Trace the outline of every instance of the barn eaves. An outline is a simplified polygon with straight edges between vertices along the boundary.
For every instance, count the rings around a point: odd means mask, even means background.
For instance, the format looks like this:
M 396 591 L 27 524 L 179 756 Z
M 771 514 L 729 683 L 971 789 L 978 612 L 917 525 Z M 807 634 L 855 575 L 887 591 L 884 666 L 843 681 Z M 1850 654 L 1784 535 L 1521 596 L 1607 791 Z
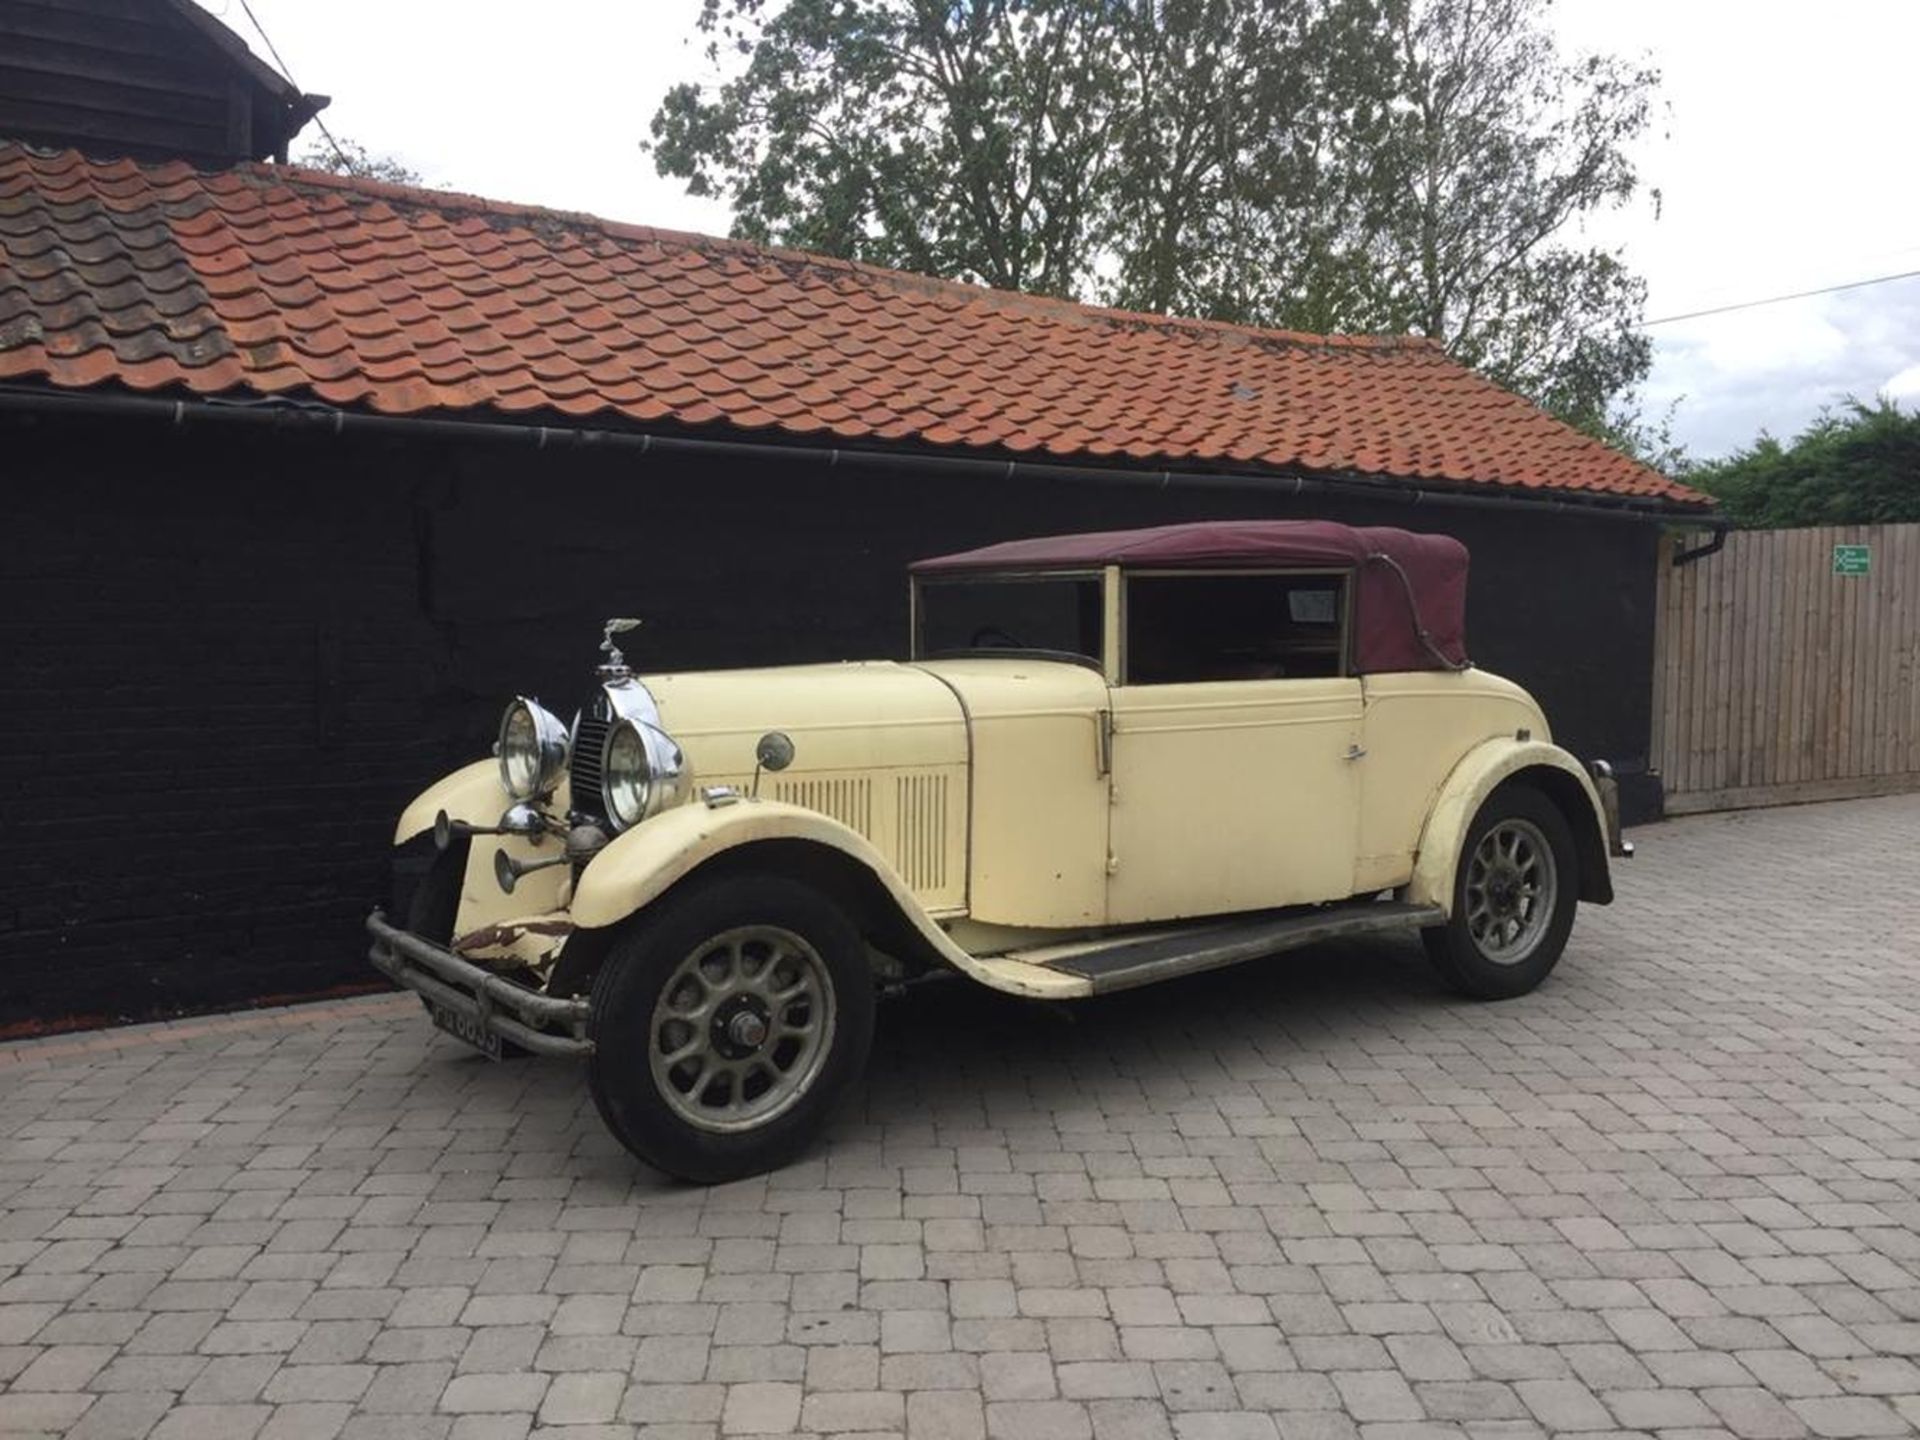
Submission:
M 467 418 L 384 416 L 313 403 L 171 399 L 113 391 L 73 394 L 0 383 L 0 414 L 82 419 L 130 419 L 177 429 L 206 425 L 327 436 L 356 435 L 513 446 L 539 451 L 597 450 L 646 455 L 799 461 L 840 469 L 934 474 L 949 477 L 1133 486 L 1155 489 L 1246 490 L 1277 496 L 1332 495 L 1441 508 L 1494 509 L 1575 514 L 1587 518 L 1684 525 L 1714 531 L 1710 548 L 1679 552 L 1675 564 L 1719 549 L 1727 522 L 1717 516 L 1635 499 L 1565 498 L 1424 487 L 1385 476 L 1098 465 L 934 453 L 923 450 L 838 447 Z
M 1418 338 L 1310 335 L 1123 312 L 915 276 L 822 257 L 283 167 L 247 165 L 216 173 L 45 154 L 0 142 L 0 373 L 18 409 L 33 395 L 85 396 L 130 415 L 114 396 L 136 391 L 181 420 L 247 414 L 285 425 L 394 430 L 526 443 L 809 457 L 833 464 L 1126 484 L 1247 486 L 1277 493 L 1389 493 L 1426 504 L 1494 501 L 1686 520 L 1711 516 L 1712 500 L 1548 416 Z

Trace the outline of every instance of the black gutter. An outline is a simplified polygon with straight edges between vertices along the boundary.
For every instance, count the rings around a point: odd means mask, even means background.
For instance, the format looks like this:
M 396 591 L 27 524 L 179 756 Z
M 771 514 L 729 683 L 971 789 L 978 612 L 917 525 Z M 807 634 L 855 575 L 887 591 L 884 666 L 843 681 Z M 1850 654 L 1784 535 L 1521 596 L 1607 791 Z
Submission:
M 1721 551 L 1733 523 L 1723 517 L 1710 517 L 1700 522 L 1711 530 L 1710 538 L 1703 544 L 1678 550 L 1672 555 L 1671 564 L 1674 569 L 1699 561 Z
M 1541 499 L 1429 489 L 1384 477 L 1370 478 L 1351 472 L 1322 477 L 1268 472 L 1150 469 L 730 440 L 582 427 L 428 417 L 383 416 L 310 402 L 176 399 L 118 393 L 71 393 L 0 384 L 0 412 L 109 418 L 145 417 L 183 428 L 190 420 L 311 431 L 527 444 L 536 450 L 625 450 L 645 454 L 812 461 L 833 468 L 901 469 L 977 477 L 1129 485 L 1160 489 L 1179 487 L 1249 490 L 1280 496 L 1321 494 L 1424 506 L 1574 514 L 1586 517 L 1672 524 L 1725 524 L 1708 515 L 1666 508 L 1657 502 Z

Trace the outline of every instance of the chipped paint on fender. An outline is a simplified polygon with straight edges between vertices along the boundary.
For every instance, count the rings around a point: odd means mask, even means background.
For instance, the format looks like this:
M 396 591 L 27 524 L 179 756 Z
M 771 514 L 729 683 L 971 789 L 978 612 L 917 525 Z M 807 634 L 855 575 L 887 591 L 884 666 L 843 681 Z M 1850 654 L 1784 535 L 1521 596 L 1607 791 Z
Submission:
M 455 936 L 451 948 L 466 958 L 477 962 L 506 967 L 517 966 L 545 974 L 576 927 L 566 910 L 554 910 L 518 919 L 493 922 Z

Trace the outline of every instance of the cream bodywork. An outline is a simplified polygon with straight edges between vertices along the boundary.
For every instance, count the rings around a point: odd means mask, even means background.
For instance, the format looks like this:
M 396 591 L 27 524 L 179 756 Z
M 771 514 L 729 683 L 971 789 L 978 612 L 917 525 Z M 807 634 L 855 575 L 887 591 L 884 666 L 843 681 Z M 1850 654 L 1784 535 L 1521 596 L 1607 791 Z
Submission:
M 936 916 L 965 914 L 967 902 L 967 802 L 969 741 L 966 715 L 952 688 L 920 668 L 887 661 L 649 676 L 642 680 L 659 708 L 662 726 L 684 750 L 699 784 L 751 788 L 756 743 L 768 730 L 783 730 L 795 743 L 795 758 L 790 769 L 761 777 L 760 797 L 826 815 L 866 839 L 906 884 L 920 906 Z
M 1388 890 L 1448 909 L 1461 838 L 1485 795 L 1516 770 L 1542 764 L 1574 775 L 1599 814 L 1598 796 L 1577 761 L 1551 744 L 1541 712 L 1518 686 L 1479 671 L 1136 687 L 1111 686 L 1098 670 L 1061 660 L 989 657 L 905 663 L 881 662 L 644 676 L 665 727 L 692 762 L 695 794 L 615 838 L 573 881 L 566 865 L 525 875 L 510 897 L 493 880 L 495 852 L 531 861 L 556 855 L 557 838 L 473 836 L 455 936 L 492 936 L 464 953 L 542 970 L 564 940 L 550 929 L 556 914 L 583 930 L 604 930 L 655 901 L 702 864 L 740 846 L 781 839 L 824 846 L 866 867 L 935 957 L 983 984 L 1020 994 L 1069 998 L 1088 993 L 1087 981 L 1046 966 L 1101 929 L 1336 900 Z M 416 799 L 400 818 L 396 844 L 431 828 L 436 813 L 491 826 L 510 803 L 491 760 L 457 770 Z M 776 728 L 794 740 L 793 766 L 752 786 L 755 743 Z M 714 785 L 738 792 L 713 806 L 696 793 Z M 548 808 L 564 815 L 569 800 L 563 783 Z
M 1406 889 L 1408 900 L 1433 904 L 1451 914 L 1455 877 L 1467 829 L 1484 801 L 1500 783 L 1523 770 L 1539 767 L 1559 771 L 1578 781 L 1603 835 L 1605 824 L 1600 797 L 1590 777 L 1569 754 L 1542 738 L 1518 739 L 1511 735 L 1487 739 L 1468 752 L 1451 771 L 1423 826 L 1412 876 Z
M 1315 902 L 1350 895 L 1362 778 L 1358 764 L 1362 724 L 1362 687 L 1356 678 L 1219 682 L 1115 688 L 1108 923 L 1131 924 Z
M 1360 791 L 1352 892 L 1371 893 L 1404 885 L 1411 878 L 1418 855 L 1433 850 L 1427 826 L 1442 789 L 1463 759 L 1485 741 L 1528 731 L 1537 742 L 1550 742 L 1547 722 L 1524 689 L 1485 671 L 1413 672 L 1364 676 L 1363 755 L 1353 767 L 1359 777 Z M 1580 767 L 1566 754 L 1544 744 L 1577 772 Z
M 971 737 L 968 916 L 978 925 L 1042 930 L 1081 929 L 1107 923 L 1109 784 L 1103 753 L 1102 717 L 1109 704 L 1107 685 L 1096 670 L 1068 663 L 1009 659 L 925 661 L 918 667 L 948 685 L 969 718 Z
M 797 841 L 823 846 L 859 862 L 877 878 L 924 943 L 954 969 L 992 987 L 1034 997 L 1069 998 L 1087 993 L 1089 987 L 1081 979 L 1020 962 L 978 957 L 961 948 L 931 916 L 877 848 L 847 826 L 817 811 L 762 798 L 711 806 L 700 802 L 673 809 L 622 834 L 586 867 L 572 901 L 572 917 L 577 927 L 595 929 L 614 925 L 654 901 L 707 861 L 736 848 L 771 841 Z
M 792 768 L 760 779 L 759 797 L 825 815 L 855 834 L 887 864 L 890 877 L 934 920 L 970 919 L 991 926 L 1052 930 L 1093 927 L 1106 923 L 1108 780 L 1102 765 L 1100 718 L 1109 701 L 1104 679 L 1091 668 L 1044 660 L 968 659 L 907 664 L 879 662 L 645 677 L 667 731 L 683 746 L 701 784 L 751 790 L 754 746 L 767 729 L 781 729 L 796 745 Z

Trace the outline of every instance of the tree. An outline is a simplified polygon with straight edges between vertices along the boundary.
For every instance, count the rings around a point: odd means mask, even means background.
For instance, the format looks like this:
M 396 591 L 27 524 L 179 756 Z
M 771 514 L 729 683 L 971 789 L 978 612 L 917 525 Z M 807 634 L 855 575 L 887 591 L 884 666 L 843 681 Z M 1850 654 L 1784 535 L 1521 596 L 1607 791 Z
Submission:
M 1686 476 L 1698 464 L 1673 432 L 1682 397 L 1673 399 L 1655 415 L 1649 415 L 1638 391 L 1632 390 L 1617 398 L 1602 421 L 1584 426 L 1588 433 L 1656 470 L 1669 476 Z
M 1443 341 L 1459 356 L 1591 430 L 1605 427 L 1610 403 L 1646 374 L 1650 350 L 1636 329 L 1643 289 L 1614 253 L 1568 244 L 1568 228 L 1594 210 L 1629 199 L 1639 183 L 1623 147 L 1645 126 L 1655 75 L 1605 58 L 1563 64 L 1538 20 L 1544 0 L 794 0 L 770 16 L 765 0 L 706 0 L 701 22 L 712 63 L 739 56 L 740 72 L 716 86 L 676 85 L 652 119 L 654 163 L 698 194 L 728 197 L 740 236 L 999 286 L 1245 323 L 1320 331 L 1414 331 Z
M 653 120 L 654 152 L 660 173 L 685 179 L 694 195 L 725 194 L 733 204 L 737 235 L 1014 289 L 1062 295 L 1082 293 L 1091 282 L 1099 204 L 1115 157 L 1105 140 L 1117 96 L 1099 5 L 1080 0 L 947 5 L 928 0 L 797 0 L 763 22 L 759 0 L 707 0 L 701 23 L 710 36 L 730 37 L 749 54 L 744 72 L 710 96 L 691 83 L 672 88 Z
M 1737 525 L 1760 528 L 1920 521 L 1920 411 L 1905 411 L 1884 396 L 1871 406 L 1849 397 L 1837 411 L 1826 410 L 1796 438 L 1786 444 L 1763 432 L 1754 444 L 1723 460 L 1688 470 L 1687 483 L 1714 496 Z
M 329 137 L 325 140 L 311 142 L 293 161 L 298 165 L 339 175 L 382 181 L 399 185 L 416 186 L 422 183 L 423 176 L 392 155 L 376 154 L 349 137 Z
M 1275 204 L 1274 197 L 1317 189 L 1305 179 L 1341 139 L 1336 108 L 1365 89 L 1343 71 L 1389 60 L 1382 26 L 1333 24 L 1333 14 L 1367 19 L 1374 7 L 1343 0 L 799 0 L 763 20 L 764 0 L 706 0 L 702 21 L 713 60 L 727 47 L 747 56 L 742 74 L 710 91 L 689 82 L 672 89 L 652 121 L 653 151 L 658 171 L 733 202 L 737 235 L 998 286 L 1227 319 L 1258 320 L 1299 287 L 1283 284 L 1295 260 L 1330 248 L 1295 240 L 1339 231 L 1337 215 Z
M 1394 57 L 1383 14 L 1373 0 L 1163 0 L 1121 9 L 1120 94 L 1108 136 L 1118 164 L 1100 237 L 1112 275 L 1094 297 L 1134 309 L 1307 330 L 1342 329 L 1355 314 L 1356 285 L 1366 271 L 1354 242 L 1368 196 L 1365 150 L 1384 136 Z
M 1388 19 L 1400 57 L 1389 134 L 1374 163 L 1372 228 L 1380 289 L 1377 319 L 1443 341 L 1453 354 L 1585 429 L 1604 431 L 1611 404 L 1646 376 L 1651 344 L 1638 328 L 1646 289 L 1615 251 L 1578 245 L 1568 231 L 1588 214 L 1632 199 L 1639 181 L 1625 147 L 1646 127 L 1658 73 L 1599 55 L 1565 63 L 1541 24 L 1542 0 L 1391 0 Z

